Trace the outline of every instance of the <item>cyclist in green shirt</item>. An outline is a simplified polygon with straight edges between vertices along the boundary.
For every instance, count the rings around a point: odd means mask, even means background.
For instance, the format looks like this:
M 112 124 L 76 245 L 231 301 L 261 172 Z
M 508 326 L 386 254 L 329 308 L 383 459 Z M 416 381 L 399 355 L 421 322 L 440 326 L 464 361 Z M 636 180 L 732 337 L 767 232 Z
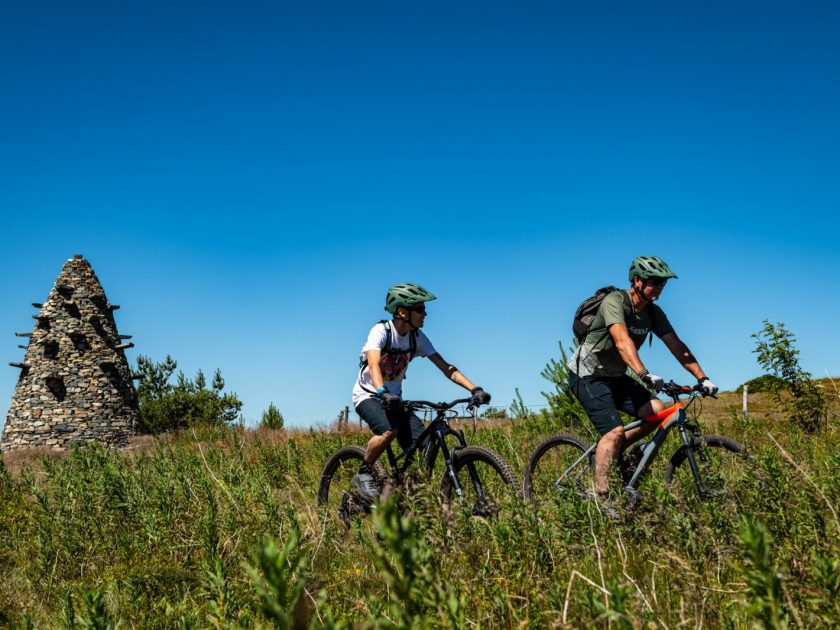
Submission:
M 628 367 L 650 390 L 659 391 L 665 382 L 663 378 L 648 371 L 639 356 L 638 351 L 649 333 L 657 335 L 683 367 L 699 380 L 706 394 L 713 396 L 719 389 L 708 377 L 688 347 L 677 335 L 665 314 L 654 302 L 658 300 L 668 280 L 677 277 L 664 261 L 654 256 L 638 256 L 633 260 L 629 272 L 628 301 L 622 291 L 615 291 L 604 298 L 593 320 L 588 333 L 569 362 L 569 384 L 601 436 L 595 455 L 596 489 L 601 498 L 607 500 L 607 516 L 616 517 L 615 508 L 609 502 L 609 466 L 627 447 L 655 430 L 657 423 L 646 423 L 635 429 L 625 431 L 619 410 L 640 417 L 645 417 L 664 409 L 666 405 L 646 388 L 627 374 Z

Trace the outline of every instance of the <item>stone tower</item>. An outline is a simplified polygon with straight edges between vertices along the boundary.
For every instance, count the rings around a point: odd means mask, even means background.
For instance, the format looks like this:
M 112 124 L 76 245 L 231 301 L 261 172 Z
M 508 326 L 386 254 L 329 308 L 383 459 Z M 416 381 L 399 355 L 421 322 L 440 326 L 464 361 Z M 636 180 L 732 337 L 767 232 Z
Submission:
M 115 446 L 127 445 L 129 436 L 137 432 L 140 424 L 137 396 L 124 350 L 133 346 L 128 336 L 118 334 L 113 313 L 119 306 L 110 304 L 98 279 L 88 261 L 78 254 L 65 263 L 45 303 L 32 303 L 40 312 L 32 316 L 36 321 L 32 333 L 15 333 L 18 337 L 29 338 L 23 363 L 10 363 L 20 374 L 6 419 L 0 448 L 3 452 L 30 447 L 65 448 L 75 442 L 92 440 Z

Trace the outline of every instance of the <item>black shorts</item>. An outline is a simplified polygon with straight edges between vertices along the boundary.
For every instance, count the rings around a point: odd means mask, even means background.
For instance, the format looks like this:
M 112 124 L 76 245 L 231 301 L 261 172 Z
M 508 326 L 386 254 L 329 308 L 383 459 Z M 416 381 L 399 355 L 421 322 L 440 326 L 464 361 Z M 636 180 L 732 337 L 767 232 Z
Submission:
M 404 451 L 422 434 L 424 427 L 419 417 L 413 414 L 407 413 L 402 410 L 387 412 L 378 398 L 369 398 L 364 400 L 356 407 L 356 411 L 377 436 L 389 431 L 397 429 L 397 440 Z
M 656 396 L 635 380 L 626 375 L 615 377 L 605 377 L 587 376 L 579 378 L 574 373 L 569 372 L 568 383 L 572 392 L 580 401 L 584 409 L 598 431 L 602 435 L 623 424 L 619 410 L 636 417 L 639 409 L 650 401 L 655 400 Z

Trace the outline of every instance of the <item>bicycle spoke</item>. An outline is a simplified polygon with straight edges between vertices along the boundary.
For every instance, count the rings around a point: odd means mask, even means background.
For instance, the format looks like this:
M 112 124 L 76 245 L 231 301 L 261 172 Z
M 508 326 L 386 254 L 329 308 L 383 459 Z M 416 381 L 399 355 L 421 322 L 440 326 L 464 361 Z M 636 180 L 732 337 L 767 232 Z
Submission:
M 575 436 L 559 435 L 550 438 L 537 447 L 529 460 L 525 477 L 525 498 L 538 504 L 556 500 L 565 500 L 572 496 L 579 496 L 594 489 L 594 473 L 591 453 L 585 455 L 586 447 Z

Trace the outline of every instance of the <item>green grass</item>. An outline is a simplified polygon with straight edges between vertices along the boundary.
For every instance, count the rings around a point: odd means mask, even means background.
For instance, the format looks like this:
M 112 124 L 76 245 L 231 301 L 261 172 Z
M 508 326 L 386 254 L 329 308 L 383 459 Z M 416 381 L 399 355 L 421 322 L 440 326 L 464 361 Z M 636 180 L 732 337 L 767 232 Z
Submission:
M 702 503 L 690 494 L 674 494 L 662 481 L 663 461 L 642 484 L 644 504 L 620 523 L 605 521 L 594 504 L 575 499 L 550 503 L 537 510 L 516 501 L 498 520 L 442 519 L 434 486 L 422 487 L 410 501 L 387 504 L 346 531 L 317 508 L 315 494 L 321 469 L 329 454 L 343 444 L 364 444 L 368 433 L 217 430 L 140 440 L 135 449 L 120 453 L 89 445 L 61 457 L 7 455 L 5 471 L 0 471 L 0 626 L 85 628 L 290 627 L 601 627 L 608 628 L 745 627 L 838 627 L 840 617 L 840 423 L 834 414 L 825 434 L 803 435 L 761 401 L 747 420 L 739 416 L 740 396 L 731 393 L 704 408 L 709 432 L 724 433 L 749 445 L 755 468 L 739 478 L 733 497 Z M 465 425 L 468 441 L 497 449 L 520 476 L 531 448 L 556 430 L 581 430 L 545 415 L 523 420 Z M 664 455 L 677 447 L 676 435 L 670 437 Z

